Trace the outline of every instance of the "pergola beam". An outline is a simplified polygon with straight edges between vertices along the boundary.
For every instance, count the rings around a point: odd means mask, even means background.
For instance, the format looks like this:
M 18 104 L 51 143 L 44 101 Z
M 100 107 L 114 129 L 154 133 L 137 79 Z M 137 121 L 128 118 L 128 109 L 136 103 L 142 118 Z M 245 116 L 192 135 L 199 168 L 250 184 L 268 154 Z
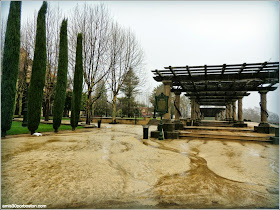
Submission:
M 185 96 L 191 97 L 191 96 L 208 97 L 232 97 L 249 96 L 250 94 L 251 93 L 237 92 L 225 92 L 219 91 L 221 92 L 199 92 L 199 94 L 191 93 L 186 93 Z
M 239 68 L 243 65 L 241 64 L 225 64 L 221 65 L 208 65 L 209 68 L 222 68 L 224 65 L 228 67 L 232 67 Z M 267 63 L 267 65 L 278 66 L 279 66 L 279 62 L 264 62 L 262 63 L 249 63 L 245 65 L 248 66 L 259 66 L 265 63 Z M 204 68 L 204 66 L 189 66 L 189 68 Z M 175 69 L 186 68 L 183 66 L 178 66 L 176 67 L 172 67 Z M 170 67 L 164 67 L 166 69 Z
M 163 80 L 168 80 L 184 82 L 189 81 L 195 82 L 203 80 L 204 81 L 225 81 L 240 80 L 244 80 L 249 79 L 253 80 L 262 79 L 266 84 L 266 79 L 267 77 L 270 81 L 272 77 L 273 78 L 279 82 L 279 72 L 272 71 L 270 72 L 259 72 L 258 74 L 254 73 L 233 74 L 222 74 L 224 75 L 216 74 L 210 74 L 205 77 L 204 73 L 203 75 L 196 75 L 192 74 L 191 78 L 187 75 L 179 75 L 175 77 L 171 75 L 167 76 L 165 76 L 162 74 L 153 78 L 160 83 Z
M 195 90 L 190 88 L 184 89 L 180 89 L 181 92 L 195 92 L 199 94 L 200 92 L 238 92 L 255 91 L 260 91 L 264 90 L 269 91 L 273 91 L 277 89 L 277 87 L 273 87 L 267 86 L 269 87 L 251 87 L 249 88 L 235 87 L 231 89 L 230 88 L 226 89 L 222 89 L 221 91 L 214 90 L 216 89 L 210 90 L 209 89 L 206 91 L 205 89 L 201 90 L 197 89 Z M 170 91 L 174 92 L 173 90 Z

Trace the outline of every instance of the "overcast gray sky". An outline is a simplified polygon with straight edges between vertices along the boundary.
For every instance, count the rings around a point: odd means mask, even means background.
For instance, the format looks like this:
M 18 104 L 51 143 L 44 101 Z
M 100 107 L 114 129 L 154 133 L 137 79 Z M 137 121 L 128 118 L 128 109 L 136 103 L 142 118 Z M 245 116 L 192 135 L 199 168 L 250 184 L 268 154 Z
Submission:
M 115 20 L 125 27 L 130 27 L 136 35 L 145 53 L 145 68 L 148 80 L 143 92 L 151 92 L 153 88 L 159 84 L 153 80 L 151 70 L 158 69 L 162 69 L 166 66 L 193 65 L 232 64 L 271 61 L 279 61 L 279 1 L 104 1 Z M 39 11 L 42 1 L 23 1 L 22 8 L 22 22 L 33 15 L 35 10 Z M 279 114 L 279 89 L 268 93 L 268 110 Z M 51 1 L 52 5 L 59 4 L 63 11 L 66 18 L 77 3 L 84 3 L 80 1 Z M 243 106 L 246 108 L 255 106 L 259 107 L 260 98 L 259 93 L 255 92 L 243 99 Z M 10 3 L 1 1 L 1 17 L 7 17 Z M 99 3 L 98 1 L 88 2 L 90 4 L 95 4 Z

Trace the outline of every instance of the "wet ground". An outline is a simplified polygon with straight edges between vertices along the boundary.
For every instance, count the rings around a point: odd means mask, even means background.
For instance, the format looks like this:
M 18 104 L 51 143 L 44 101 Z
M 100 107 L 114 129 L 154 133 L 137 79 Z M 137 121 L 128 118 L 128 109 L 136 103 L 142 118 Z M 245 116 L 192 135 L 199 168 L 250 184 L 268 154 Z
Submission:
M 41 137 L 32 137 L 28 135 L 10 136 L 2 140 L 2 193 L 2 204 L 43 204 L 50 208 L 208 208 L 279 208 L 279 146 L 268 143 L 260 142 L 213 140 L 169 140 L 159 141 L 155 139 L 142 140 L 142 126 L 102 124 L 102 128 L 86 129 L 82 130 L 61 132 L 57 134 L 47 133 Z M 149 130 L 157 130 L 152 125 Z

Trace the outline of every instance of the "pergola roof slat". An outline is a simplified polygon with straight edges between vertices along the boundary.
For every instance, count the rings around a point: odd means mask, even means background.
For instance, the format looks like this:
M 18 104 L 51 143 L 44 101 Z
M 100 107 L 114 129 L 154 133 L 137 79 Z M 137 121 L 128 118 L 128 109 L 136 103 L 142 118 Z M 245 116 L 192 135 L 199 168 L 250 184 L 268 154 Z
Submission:
M 277 89 L 274 85 L 279 83 L 279 62 L 265 62 L 261 63 L 254 63 L 232 64 L 213 65 L 193 66 L 188 66 L 164 67 L 164 70 L 156 70 L 152 71 L 155 75 L 154 79 L 159 82 L 166 80 L 172 81 L 172 85 L 174 88 L 170 91 L 185 92 L 185 96 L 195 97 L 198 103 L 204 105 L 224 105 L 231 100 L 235 100 L 239 97 L 249 95 L 248 91 L 259 91 L 263 90 L 270 91 Z M 262 87 L 263 84 L 267 84 L 266 87 Z
M 267 63 L 267 65 L 278 65 L 279 67 L 279 62 L 265 62 L 261 63 L 247 63 L 246 66 L 259 66 L 265 63 Z M 226 64 L 226 67 L 239 67 L 239 68 L 243 65 L 241 64 Z M 208 68 L 216 67 L 220 68 L 218 67 L 222 68 L 224 66 L 222 65 L 207 65 Z M 204 68 L 204 64 L 203 66 L 187 66 L 190 68 Z M 174 66 L 176 67 L 171 67 L 175 69 L 179 68 L 181 69 L 186 67 L 184 66 Z M 165 69 L 169 69 L 169 67 L 164 67 Z

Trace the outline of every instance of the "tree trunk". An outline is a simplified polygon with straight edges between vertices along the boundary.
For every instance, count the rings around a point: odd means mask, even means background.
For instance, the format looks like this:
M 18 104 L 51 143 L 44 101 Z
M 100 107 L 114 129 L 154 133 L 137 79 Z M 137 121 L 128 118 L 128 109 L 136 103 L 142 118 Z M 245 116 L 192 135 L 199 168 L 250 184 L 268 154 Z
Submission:
M 87 98 L 86 113 L 86 124 L 90 125 L 91 115 L 91 106 L 92 108 L 91 104 L 91 100 L 90 95 L 91 97 L 91 92 L 88 92 Z
M 112 123 L 116 123 L 116 107 L 117 95 L 114 95 L 113 99 L 113 103 L 112 118 Z
M 49 121 L 50 109 L 50 102 L 49 98 L 46 99 L 45 110 L 45 121 Z
M 63 114 L 63 117 L 69 117 L 67 115 L 68 111 L 65 107 Z
M 91 108 L 91 114 L 94 118 L 94 115 L 95 103 L 92 103 Z
M 19 95 L 19 114 L 18 112 L 19 117 L 21 117 L 22 111 L 22 103 L 23 95 L 21 92 Z

